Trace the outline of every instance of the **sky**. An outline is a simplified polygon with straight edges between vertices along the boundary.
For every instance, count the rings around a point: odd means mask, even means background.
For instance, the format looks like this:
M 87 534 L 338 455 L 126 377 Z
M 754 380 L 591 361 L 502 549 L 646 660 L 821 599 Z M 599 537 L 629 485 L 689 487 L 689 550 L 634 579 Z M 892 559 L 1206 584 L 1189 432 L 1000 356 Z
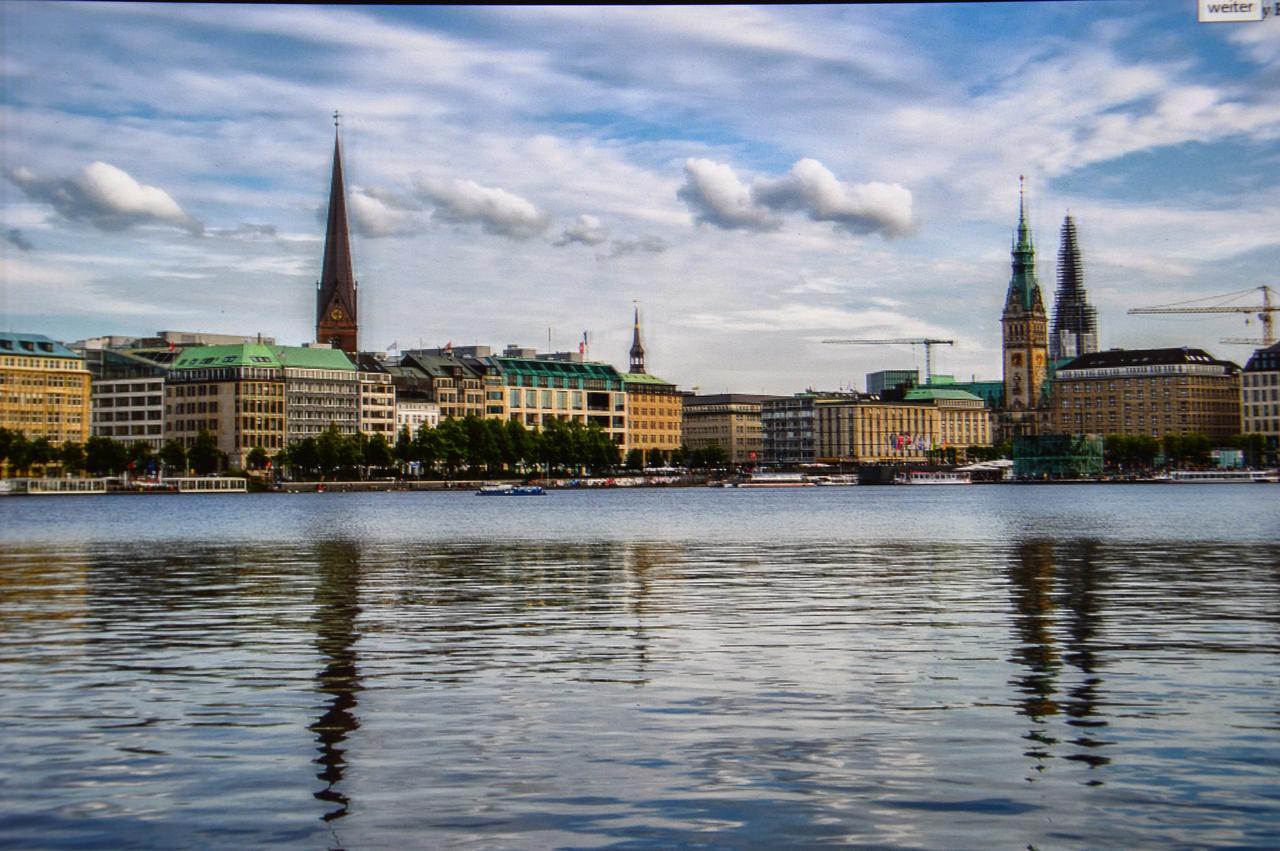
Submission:
M 1198 24 L 1192 1 L 699 7 L 420 7 L 37 3 L 0 1 L 0 252 L 0 327 L 64 340 L 176 330 L 268 335 L 287 345 L 312 340 L 335 126 L 339 110 L 363 349 L 509 344 L 574 351 L 585 332 L 590 356 L 625 369 L 634 307 L 640 307 L 649 372 L 701 393 L 863 389 L 867 371 L 925 366 L 922 347 L 824 345 L 831 338 L 935 338 L 955 340 L 934 350 L 935 370 L 964 380 L 1000 378 L 1000 327 L 1022 176 L 1046 309 L 1052 309 L 1060 228 L 1068 211 L 1076 221 L 1102 348 L 1193 345 L 1242 364 L 1252 349 L 1219 341 L 1262 333 L 1241 315 L 1128 316 L 1128 308 L 1212 298 L 1280 281 L 1280 23 Z M 1231 302 L 1258 303 L 1256 291 Z

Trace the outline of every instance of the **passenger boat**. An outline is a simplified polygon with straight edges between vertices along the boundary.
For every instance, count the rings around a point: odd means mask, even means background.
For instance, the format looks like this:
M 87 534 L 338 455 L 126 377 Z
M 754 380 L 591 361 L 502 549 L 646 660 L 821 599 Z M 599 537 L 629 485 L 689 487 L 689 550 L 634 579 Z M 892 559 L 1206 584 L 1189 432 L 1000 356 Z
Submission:
M 812 477 L 811 481 L 817 486 L 855 486 L 859 483 L 857 474 L 836 474 L 834 475 L 823 475 Z
M 533 485 L 514 485 L 507 483 L 485 484 L 476 491 L 477 495 L 486 496 L 519 496 L 544 495 L 545 491 L 541 486 Z
M 805 474 L 797 473 L 775 472 L 759 472 L 753 474 L 747 479 L 737 484 L 738 488 L 773 488 L 814 487 L 815 483 L 806 479 Z
M 1280 481 L 1280 475 L 1275 471 L 1225 470 L 1209 470 L 1207 471 L 1172 471 L 1168 473 L 1167 481 L 1174 483 L 1210 483 L 1214 484 L 1235 483 L 1275 483 Z
M 906 471 L 896 474 L 894 484 L 911 485 L 967 485 L 972 483 L 971 474 L 967 471 L 951 470 L 953 471 Z

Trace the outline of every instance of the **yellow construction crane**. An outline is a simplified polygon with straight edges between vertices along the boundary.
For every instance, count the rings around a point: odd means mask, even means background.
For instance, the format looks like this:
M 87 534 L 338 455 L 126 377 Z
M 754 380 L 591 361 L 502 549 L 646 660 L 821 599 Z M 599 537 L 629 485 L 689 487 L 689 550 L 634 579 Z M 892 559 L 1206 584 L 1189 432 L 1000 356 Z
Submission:
M 1187 314 L 1232 313 L 1255 314 L 1262 325 L 1263 335 L 1262 340 L 1242 338 L 1224 338 L 1221 342 L 1231 344 L 1241 344 L 1268 347 L 1276 342 L 1273 326 L 1273 314 L 1280 310 L 1280 303 L 1273 301 L 1275 294 L 1267 285 L 1242 291 L 1160 306 L 1129 309 L 1127 314 Z M 1195 306 L 1211 299 L 1222 301 L 1242 296 L 1254 292 L 1261 292 L 1262 305 L 1237 305 L 1220 303 L 1215 305 Z
M 823 340 L 822 343 L 831 344 L 899 345 L 922 345 L 925 351 L 926 371 L 926 385 L 931 383 L 933 373 L 932 360 L 932 346 L 937 345 L 954 345 L 954 340 L 948 340 L 928 338 L 924 339 L 841 339 Z

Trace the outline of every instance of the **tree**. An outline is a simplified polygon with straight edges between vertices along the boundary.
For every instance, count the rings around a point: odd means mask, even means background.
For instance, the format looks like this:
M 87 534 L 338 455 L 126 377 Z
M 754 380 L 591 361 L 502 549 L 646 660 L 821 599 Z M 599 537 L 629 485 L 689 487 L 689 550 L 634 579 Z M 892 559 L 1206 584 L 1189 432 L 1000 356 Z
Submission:
M 320 457 L 316 439 L 311 437 L 307 437 L 293 443 L 288 447 L 288 461 L 295 477 L 304 478 L 317 475 L 320 465 Z
M 450 478 L 454 477 L 466 459 L 466 437 L 461 420 L 453 417 L 448 417 L 435 429 L 431 430 L 436 443 L 437 457 L 444 464 L 446 473 Z
M 643 467 L 644 457 L 644 451 L 638 448 L 632 448 L 627 454 L 625 464 L 626 468 L 630 470 L 638 470 Z
M 394 448 L 394 455 L 396 460 L 402 469 L 407 467 L 414 459 L 413 438 L 407 425 L 404 425 L 398 434 Z
M 186 473 L 188 460 L 187 451 L 181 442 L 175 439 L 171 439 L 162 446 L 159 456 L 161 462 L 170 472 L 176 472 L 181 475 Z
M 218 448 L 216 439 L 207 429 L 201 429 L 194 442 L 188 454 L 190 463 L 197 475 L 208 475 L 218 471 L 225 459 L 225 454 Z
M 64 472 L 68 474 L 74 474 L 84 471 L 85 459 L 84 447 L 80 444 L 72 441 L 68 441 L 63 443 L 59 451 L 59 459 Z
M 152 466 L 154 457 L 152 449 L 149 443 L 141 439 L 128 444 L 126 450 L 130 468 L 135 474 L 145 472 Z
M 375 434 L 364 443 L 364 465 L 369 468 L 378 469 L 384 469 L 392 466 L 395 460 L 393 453 L 384 436 L 380 434 Z
M 506 453 L 504 460 L 508 467 L 518 470 L 536 461 L 536 454 L 534 446 L 534 440 L 529 430 L 519 420 L 509 420 L 504 427 L 507 434 Z
M 269 462 L 269 458 L 265 449 L 260 446 L 254 446 L 249 452 L 246 457 L 246 466 L 251 470 L 261 470 L 265 468 Z
M 468 465 L 475 474 L 479 469 L 492 470 L 500 461 L 500 453 L 493 432 L 483 419 L 473 414 L 467 414 L 462 421 L 462 431 L 465 436 L 465 458 Z
M 429 473 L 434 471 L 436 462 L 441 458 L 441 436 L 438 429 L 431 428 L 425 422 L 420 425 L 413 442 L 413 460 L 417 461 L 422 467 L 424 472 Z
M 95 436 L 89 438 L 84 447 L 84 467 L 93 476 L 118 475 L 124 471 L 128 462 L 128 449 L 123 445 L 107 437 Z
M 1242 451 L 1245 465 L 1251 467 L 1259 467 L 1263 465 L 1263 457 L 1266 451 L 1266 439 L 1263 434 L 1255 433 L 1238 434 L 1230 440 L 1230 445 Z

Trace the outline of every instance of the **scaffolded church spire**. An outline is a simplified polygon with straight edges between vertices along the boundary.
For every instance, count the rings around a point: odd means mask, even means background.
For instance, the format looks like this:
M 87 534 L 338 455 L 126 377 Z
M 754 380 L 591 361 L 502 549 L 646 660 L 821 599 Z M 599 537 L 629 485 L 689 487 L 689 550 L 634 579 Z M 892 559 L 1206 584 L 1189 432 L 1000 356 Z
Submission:
M 340 113 L 334 112 L 335 140 L 330 193 L 321 279 L 317 285 L 316 341 L 329 344 L 350 354 L 358 352 L 358 316 L 357 283 L 354 277 L 345 196 L 340 141 L 337 131 Z
M 1072 358 L 1098 351 L 1096 309 L 1089 304 L 1084 286 L 1084 273 L 1075 222 L 1068 212 L 1062 225 L 1058 260 L 1057 284 L 1052 331 L 1050 339 L 1050 355 L 1053 360 Z

